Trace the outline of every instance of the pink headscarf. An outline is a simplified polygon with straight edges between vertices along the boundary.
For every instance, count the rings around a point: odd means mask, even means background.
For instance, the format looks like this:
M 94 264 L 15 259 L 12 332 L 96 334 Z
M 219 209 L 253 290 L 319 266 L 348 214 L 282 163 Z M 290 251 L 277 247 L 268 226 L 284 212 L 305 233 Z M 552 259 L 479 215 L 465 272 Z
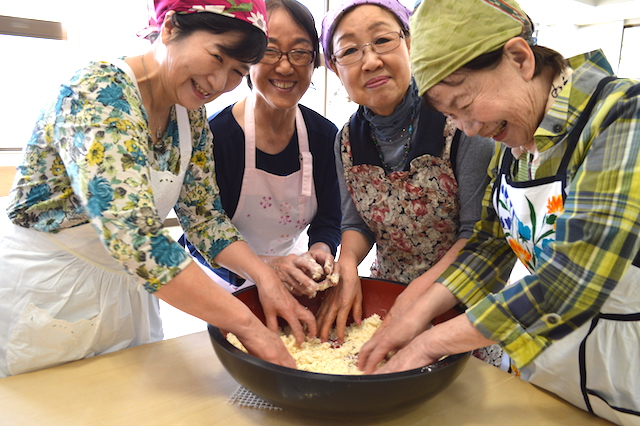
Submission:
M 173 10 L 177 13 L 191 13 L 208 12 L 242 20 L 250 24 L 255 26 L 267 34 L 266 15 L 266 8 L 264 0 L 153 0 L 149 0 L 149 12 L 150 16 L 149 25 L 146 29 L 138 33 L 139 37 L 147 38 L 153 33 L 158 31 L 163 22 L 167 12 Z

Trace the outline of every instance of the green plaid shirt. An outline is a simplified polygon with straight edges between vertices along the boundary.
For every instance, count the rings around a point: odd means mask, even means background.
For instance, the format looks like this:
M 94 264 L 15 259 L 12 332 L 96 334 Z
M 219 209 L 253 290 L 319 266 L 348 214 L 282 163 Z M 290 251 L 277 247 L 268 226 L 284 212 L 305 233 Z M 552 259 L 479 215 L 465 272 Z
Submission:
M 498 341 L 519 367 L 526 365 L 556 340 L 560 339 L 593 317 L 629 267 L 640 246 L 640 87 L 635 80 L 619 79 L 606 85 L 579 140 L 568 169 L 568 184 L 564 210 L 557 220 L 556 240 L 548 245 L 539 257 L 537 271 L 503 289 L 516 257 L 507 243 L 492 203 L 492 185 L 488 186 L 483 202 L 483 216 L 476 226 L 473 235 L 455 263 L 438 279 L 468 307 L 467 316 L 477 329 L 487 338 Z M 613 72 L 601 51 L 596 51 L 569 59 L 574 72 L 534 135 L 541 161 L 535 172 L 535 179 L 555 175 L 566 148 L 567 135 L 575 125 L 599 81 Z M 499 143 L 488 172 L 494 182 L 505 148 Z M 514 164 L 514 169 L 522 170 L 528 167 L 526 155 Z

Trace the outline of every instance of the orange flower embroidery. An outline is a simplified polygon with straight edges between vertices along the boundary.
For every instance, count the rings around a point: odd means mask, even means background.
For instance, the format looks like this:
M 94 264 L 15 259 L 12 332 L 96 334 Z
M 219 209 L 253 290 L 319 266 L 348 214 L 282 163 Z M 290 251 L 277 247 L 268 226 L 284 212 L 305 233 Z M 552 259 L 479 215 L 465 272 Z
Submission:
M 548 199 L 547 204 L 547 213 L 550 214 L 558 214 L 562 213 L 564 209 L 563 200 L 561 195 L 556 195 L 558 196 L 553 196 Z
M 508 242 L 513 251 L 516 255 L 522 262 L 526 264 L 530 262 L 532 258 L 532 255 L 519 243 L 515 240 L 510 238 L 509 237 Z

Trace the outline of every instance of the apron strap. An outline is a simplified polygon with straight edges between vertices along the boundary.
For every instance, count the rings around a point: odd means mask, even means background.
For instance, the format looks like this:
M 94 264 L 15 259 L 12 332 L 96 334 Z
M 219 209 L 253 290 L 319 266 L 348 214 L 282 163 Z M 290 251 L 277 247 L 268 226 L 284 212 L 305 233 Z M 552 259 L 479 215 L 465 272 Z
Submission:
M 312 153 L 310 152 L 307 128 L 299 105 L 296 110 L 296 117 L 295 121 L 299 150 L 300 154 L 299 159 L 302 178 L 302 196 L 309 197 L 312 195 L 313 177 L 313 162 Z M 255 123 L 255 94 L 251 93 L 246 99 L 244 116 L 245 134 L 245 170 L 257 168 L 255 148 L 256 144 Z
M 599 95 L 606 84 L 617 79 L 617 77 L 611 76 L 604 78 L 599 82 L 586 107 L 579 117 L 574 129 L 572 129 L 569 135 L 568 140 L 567 152 L 571 151 L 572 154 L 575 148 L 584 128 L 589 120 L 593 109 L 598 100 Z M 566 175 L 566 170 L 571 157 L 571 155 L 565 155 L 561 161 L 559 169 Z

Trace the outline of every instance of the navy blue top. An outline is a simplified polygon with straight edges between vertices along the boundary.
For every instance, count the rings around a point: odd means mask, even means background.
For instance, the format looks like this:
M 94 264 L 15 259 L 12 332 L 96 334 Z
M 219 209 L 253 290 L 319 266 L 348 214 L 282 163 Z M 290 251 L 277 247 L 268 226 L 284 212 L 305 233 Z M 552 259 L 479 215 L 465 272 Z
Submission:
M 301 105 L 302 114 L 307 128 L 309 143 L 309 148 L 313 158 L 313 174 L 318 210 L 309 227 L 309 246 L 319 242 L 327 243 L 334 257 L 341 238 L 340 225 L 341 221 L 340 196 L 337 178 L 333 147 L 337 129 L 333 123 L 314 111 Z M 214 136 L 214 153 L 216 178 L 220 191 L 220 198 L 225 212 L 232 218 L 238 205 L 244 172 L 245 162 L 245 134 L 233 116 L 232 111 L 233 104 L 209 117 L 209 124 Z M 263 152 L 256 148 L 256 156 L 257 168 L 275 175 L 284 176 L 300 170 L 299 149 L 297 131 L 294 131 L 291 141 L 283 151 L 274 155 Z M 225 270 L 212 269 L 219 275 L 233 284 L 240 285 L 241 281 Z M 182 236 L 181 242 L 187 245 L 194 256 L 204 264 L 209 266 L 201 255 Z

